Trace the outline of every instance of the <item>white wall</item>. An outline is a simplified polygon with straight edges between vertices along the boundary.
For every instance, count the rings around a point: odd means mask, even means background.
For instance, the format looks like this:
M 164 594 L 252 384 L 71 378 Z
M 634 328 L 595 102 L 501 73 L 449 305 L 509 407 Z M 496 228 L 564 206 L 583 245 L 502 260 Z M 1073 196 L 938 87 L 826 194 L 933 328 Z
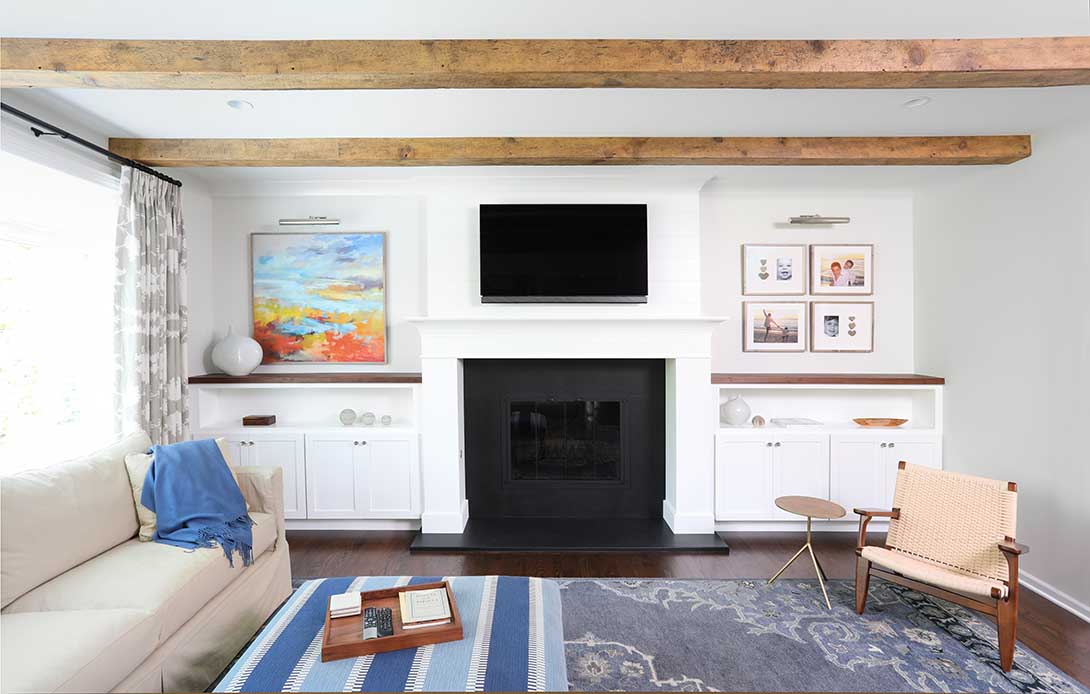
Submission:
M 912 196 L 908 193 L 885 192 L 845 193 L 830 183 L 823 192 L 734 192 L 728 184 L 712 182 L 700 196 L 703 311 L 710 315 L 728 315 L 733 319 L 720 327 L 713 336 L 713 372 L 907 372 L 913 369 L 913 235 Z M 743 297 L 741 283 L 741 245 L 743 244 L 874 244 L 874 296 L 853 297 L 801 296 L 765 297 Z M 875 350 L 871 353 L 809 353 L 775 353 L 742 352 L 742 301 L 873 301 L 875 305 Z M 799 226 L 786 224 L 790 216 L 815 213 L 851 217 L 850 224 L 831 226 Z
M 1085 570 L 1090 547 L 1086 532 L 1090 526 L 1090 447 L 1086 433 L 1090 415 L 1090 168 L 1090 126 L 1034 135 L 1032 157 L 1009 167 L 983 167 L 961 175 L 955 182 L 920 193 L 916 202 L 916 369 L 947 377 L 945 462 L 947 469 L 1019 483 L 1018 540 L 1033 547 L 1020 566 L 1032 576 L 1031 584 L 1043 587 L 1090 618 L 1090 573 Z
M 245 197 L 215 197 L 212 206 L 213 230 L 211 267 L 203 271 L 191 258 L 191 295 L 195 286 L 204 283 L 213 289 L 203 309 L 214 314 L 212 337 L 204 345 L 205 350 L 224 335 L 229 324 L 239 333 L 251 334 L 251 294 L 250 235 L 257 232 L 354 231 L 387 231 L 387 291 L 388 365 L 334 365 L 306 364 L 306 371 L 420 371 L 419 334 L 405 319 L 424 313 L 424 235 L 421 199 L 411 196 L 308 196 Z M 279 218 L 326 216 L 342 219 L 338 227 L 279 227 Z M 259 371 L 292 371 L 301 366 L 260 366 Z M 191 336 L 190 350 L 200 349 L 195 336 Z M 191 302 L 191 316 L 198 312 L 198 306 Z
M 215 328 L 215 302 L 214 284 L 211 280 L 214 254 L 213 243 L 213 205 L 210 193 L 205 183 L 185 173 L 173 172 L 172 176 L 183 182 L 181 194 L 183 220 L 188 256 L 189 273 L 188 284 L 189 318 L 188 349 L 188 368 L 191 375 L 206 373 L 214 369 L 209 356 Z

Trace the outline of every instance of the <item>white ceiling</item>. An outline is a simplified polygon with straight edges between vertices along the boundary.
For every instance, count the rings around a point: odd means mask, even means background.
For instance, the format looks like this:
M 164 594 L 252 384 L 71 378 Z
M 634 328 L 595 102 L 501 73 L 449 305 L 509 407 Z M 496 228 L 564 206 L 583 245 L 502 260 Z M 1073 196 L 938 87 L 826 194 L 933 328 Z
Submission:
M 826 38 L 947 38 L 1090 35 L 1090 9 L 1086 0 L 914 0 L 910 3 L 875 0 L 562 0 L 402 0 L 175 0 L 168 2 L 144 0 L 15 0 L 4 3 L 1 15 L 4 36 L 174 39 L 490 38 Z
M 74 90 L 6 90 L 3 98 L 29 110 L 64 114 L 91 132 L 110 136 L 171 137 L 589 136 L 596 135 L 677 136 L 897 135 L 1037 133 L 1090 117 L 1090 86 L 1045 89 L 907 90 L 401 90 L 285 92 Z M 736 38 L 877 38 L 1090 35 L 1090 0 L 917 0 L 908 4 L 865 0 L 799 0 L 775 2 L 744 0 L 479 0 L 459 3 L 448 0 L 329 0 L 322 2 L 183 0 L 179 2 L 55 0 L 24 0 L 2 4 L 0 30 L 4 36 L 232 39 L 283 38 L 554 38 L 579 37 Z M 901 103 L 922 94 L 934 99 L 926 108 L 904 109 Z M 235 111 L 225 104 L 236 97 L 254 103 L 253 111 Z M 215 179 L 261 175 L 227 171 L 215 174 Z

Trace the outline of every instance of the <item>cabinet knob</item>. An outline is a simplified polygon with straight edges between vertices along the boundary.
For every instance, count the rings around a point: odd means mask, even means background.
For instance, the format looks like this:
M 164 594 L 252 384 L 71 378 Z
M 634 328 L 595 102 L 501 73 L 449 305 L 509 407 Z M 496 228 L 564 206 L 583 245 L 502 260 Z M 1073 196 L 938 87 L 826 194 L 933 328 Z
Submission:
M 781 443 L 779 442 L 777 442 L 773 445 L 776 447 L 780 447 L 781 445 Z
M 360 440 L 359 445 L 363 446 L 367 445 L 367 442 L 365 441 L 361 441 Z
M 880 447 L 883 448 L 887 447 L 887 444 L 883 442 L 883 443 L 880 444 Z
M 766 445 L 768 447 L 772 447 L 773 445 L 773 443 L 771 442 L 767 442 Z
M 890 448 L 894 448 L 895 446 L 895 444 L 891 442 L 891 443 L 888 444 L 889 449 Z
M 360 445 L 359 444 L 359 441 L 353 441 L 353 445 L 356 446 Z

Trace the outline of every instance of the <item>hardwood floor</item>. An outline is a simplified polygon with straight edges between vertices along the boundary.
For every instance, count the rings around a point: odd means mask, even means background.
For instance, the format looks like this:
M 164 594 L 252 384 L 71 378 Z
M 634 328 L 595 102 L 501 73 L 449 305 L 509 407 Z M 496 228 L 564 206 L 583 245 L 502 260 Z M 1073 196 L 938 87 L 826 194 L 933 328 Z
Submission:
M 730 555 L 702 554 L 622 553 L 475 553 L 471 554 L 409 553 L 413 532 L 288 531 L 292 569 L 294 578 L 357 575 L 528 575 L 552 577 L 758 578 L 771 576 L 805 542 L 802 533 L 734 533 L 724 536 L 732 548 Z M 1019 641 L 1040 654 L 1085 685 L 1090 687 L 1090 625 L 1031 591 L 1022 590 L 1018 633 Z M 826 573 L 833 579 L 854 579 L 854 533 L 816 533 L 815 546 Z M 800 559 L 783 576 L 790 578 L 812 577 L 812 567 Z M 882 535 L 872 532 L 872 542 L 879 542 Z

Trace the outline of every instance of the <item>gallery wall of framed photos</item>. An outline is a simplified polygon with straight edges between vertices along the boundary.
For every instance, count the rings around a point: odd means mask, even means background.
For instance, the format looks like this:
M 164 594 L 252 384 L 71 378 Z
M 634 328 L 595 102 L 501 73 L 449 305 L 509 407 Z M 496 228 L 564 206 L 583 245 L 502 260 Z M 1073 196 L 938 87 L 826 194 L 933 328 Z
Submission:
M 732 318 L 713 335 L 713 370 L 729 372 L 909 372 L 914 368 L 915 287 L 913 202 L 911 195 L 898 193 L 821 195 L 815 194 L 717 192 L 713 189 L 701 195 L 702 312 Z M 788 224 L 788 217 L 812 213 L 851 216 L 849 224 L 804 226 Z
M 874 301 L 816 300 L 827 297 L 864 297 L 873 295 L 875 283 L 875 244 L 743 244 L 741 274 L 743 301 L 742 314 L 743 352 L 873 352 L 875 348 Z M 762 300 L 755 297 L 798 297 L 794 300 Z M 802 299 L 810 294 L 809 302 Z

